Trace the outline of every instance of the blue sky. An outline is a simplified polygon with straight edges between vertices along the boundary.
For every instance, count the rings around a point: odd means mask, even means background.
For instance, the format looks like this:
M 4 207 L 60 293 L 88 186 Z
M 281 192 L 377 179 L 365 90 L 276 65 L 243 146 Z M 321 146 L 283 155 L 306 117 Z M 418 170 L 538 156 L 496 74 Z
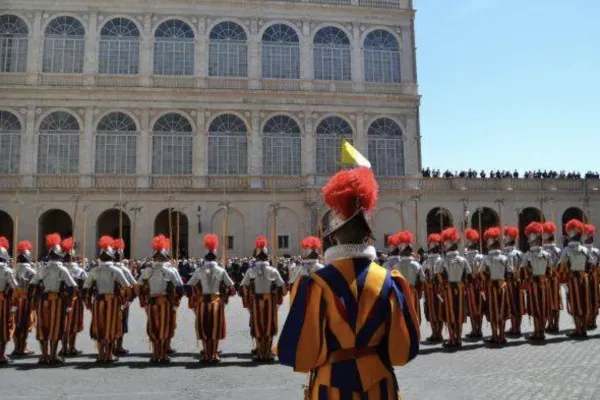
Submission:
M 478 169 L 533 169 L 600 170 L 600 0 L 414 0 L 416 10 L 416 37 L 419 87 L 422 96 L 421 125 L 423 165 L 441 169 L 461 170 L 471 167 Z

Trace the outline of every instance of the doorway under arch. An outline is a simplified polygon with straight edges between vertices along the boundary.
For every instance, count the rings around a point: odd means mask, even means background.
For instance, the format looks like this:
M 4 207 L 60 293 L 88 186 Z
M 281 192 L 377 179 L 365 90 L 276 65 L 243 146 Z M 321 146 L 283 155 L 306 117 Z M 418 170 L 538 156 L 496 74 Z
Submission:
M 104 235 L 110 236 L 116 239 L 120 237 L 119 226 L 119 215 L 120 213 L 118 209 L 113 208 L 104 211 L 99 216 L 97 220 L 97 239 Z M 131 234 L 131 222 L 129 217 L 126 212 L 122 212 L 122 238 L 125 243 L 125 251 L 124 253 L 126 258 L 130 258 Z
M 189 248 L 188 242 L 189 238 L 188 219 L 184 213 L 177 211 L 171 208 L 172 209 L 164 209 L 156 216 L 154 224 L 154 235 L 157 235 L 161 234 L 171 239 L 171 254 L 173 258 L 189 257 Z

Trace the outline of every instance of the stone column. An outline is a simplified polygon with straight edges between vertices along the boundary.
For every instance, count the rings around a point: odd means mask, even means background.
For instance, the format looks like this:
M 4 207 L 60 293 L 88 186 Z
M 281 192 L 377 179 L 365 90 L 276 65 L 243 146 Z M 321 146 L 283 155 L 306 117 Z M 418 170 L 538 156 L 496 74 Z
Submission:
M 26 114 L 25 129 L 21 137 L 21 154 L 19 170 L 22 177 L 22 181 L 21 183 L 23 187 L 34 187 L 34 175 L 36 174 L 37 160 L 37 152 L 38 142 L 35 130 L 36 118 L 36 106 L 31 105 L 26 108 Z
M 153 60 L 153 45 L 152 22 L 151 15 L 144 15 L 143 24 L 143 34 L 141 39 L 140 48 L 139 64 L 140 84 L 142 86 L 147 87 L 151 85 L 151 80 Z
M 260 60 L 260 49 L 261 39 L 258 32 L 258 23 L 256 19 L 252 19 L 250 25 L 250 30 L 251 32 L 248 38 L 248 77 L 250 80 L 250 85 L 251 89 L 258 89 L 260 86 L 261 67 Z
M 400 54 L 401 82 L 414 83 L 414 65 L 413 60 L 414 54 L 412 40 L 412 34 L 410 26 L 401 26 L 401 50 Z
M 311 82 L 314 78 L 314 60 L 313 48 L 311 40 L 311 30 L 309 21 L 303 21 L 302 26 L 302 35 L 300 38 L 300 78 L 306 82 Z M 310 87 L 305 87 L 305 89 L 310 89 Z
M 141 110 L 140 121 L 140 132 L 138 138 L 136 153 L 136 172 L 139 176 L 137 184 L 138 188 L 148 188 L 150 183 L 149 176 L 151 172 L 151 148 L 150 115 L 150 110 L 145 108 Z
M 360 27 L 358 23 L 354 23 L 352 27 L 351 57 L 352 67 L 352 79 L 354 86 L 356 92 L 360 92 L 364 91 L 364 59 L 363 48 L 362 44 L 361 39 Z
M 41 62 L 43 43 L 43 32 L 41 31 L 42 11 L 36 11 L 33 24 L 33 29 L 30 33 L 28 42 L 27 69 L 27 83 L 30 85 L 36 85 L 38 80 L 38 75 L 41 71 Z
M 206 18 L 199 18 L 197 25 L 198 36 L 195 39 L 195 73 L 197 77 L 198 87 L 207 87 L 206 80 L 208 76 L 209 68 L 208 45 L 208 37 L 206 33 Z
M 367 129 L 365 126 L 365 115 L 362 113 L 357 113 L 356 118 L 356 132 L 354 146 L 360 152 L 368 158 L 367 152 L 367 139 L 366 135 Z
M 418 138 L 416 115 L 410 115 L 406 117 L 406 131 L 404 135 L 405 140 L 404 145 L 405 176 L 420 177 L 419 160 L 420 156 L 418 149 L 418 144 L 419 136 Z
M 89 106 L 85 108 L 84 117 L 83 135 L 80 139 L 79 154 L 79 172 L 81 175 L 80 186 L 86 188 L 92 186 L 92 176 L 94 157 L 93 155 L 94 141 L 93 133 L 94 129 L 93 122 L 94 124 L 94 107 Z
M 84 73 L 84 80 L 86 85 L 94 85 L 94 76 L 98 69 L 97 45 L 98 39 L 98 12 L 90 12 L 89 17 L 88 26 L 85 39 L 85 47 L 84 52 L 85 54 L 83 71 Z
M 206 114 L 205 109 L 198 109 L 196 116 L 196 131 L 194 137 L 193 171 L 195 187 L 206 187 L 207 163 L 207 130 L 205 126 Z
M 316 171 L 316 159 L 315 155 L 316 143 L 316 139 L 313 126 L 313 117 L 310 109 L 306 109 L 304 112 L 304 133 L 302 136 L 302 174 L 305 176 L 314 175 Z
M 249 173 L 251 177 L 253 187 L 260 186 L 260 178 L 263 174 L 263 155 L 262 136 L 260 133 L 260 112 L 257 110 L 252 110 L 251 119 L 251 131 L 248 145 L 249 149 L 248 156 Z

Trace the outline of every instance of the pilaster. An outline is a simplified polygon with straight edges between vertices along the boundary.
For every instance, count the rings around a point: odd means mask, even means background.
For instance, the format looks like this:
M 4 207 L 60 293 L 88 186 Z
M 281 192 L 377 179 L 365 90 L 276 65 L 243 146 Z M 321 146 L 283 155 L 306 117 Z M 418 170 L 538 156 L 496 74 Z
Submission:
M 367 145 L 366 140 L 367 140 L 366 136 L 365 117 L 363 113 L 357 113 L 356 118 L 356 134 L 354 147 L 366 156 Z
M 41 31 L 42 11 L 36 11 L 35 14 L 33 24 L 33 29 L 30 34 L 28 42 L 27 69 L 27 83 L 30 85 L 36 85 L 38 80 L 38 75 L 41 70 L 41 65 L 40 61 L 42 54 L 43 35 Z
M 261 75 L 260 52 L 260 43 L 261 43 L 258 31 L 258 22 L 256 19 L 252 19 L 250 23 L 250 28 L 251 32 L 248 38 L 248 76 L 250 80 L 251 89 L 255 89 L 259 88 L 260 84 L 259 80 Z
M 401 82 L 414 83 L 414 71 L 413 67 L 414 65 L 413 60 L 414 54 L 414 50 L 412 46 L 412 34 L 410 26 L 401 26 L 401 50 L 400 54 L 401 60 L 400 59 L 401 71 Z
M 38 141 L 35 133 L 36 113 L 36 106 L 31 105 L 26 108 L 26 117 L 24 134 L 21 137 L 21 155 L 19 168 L 22 176 L 22 185 L 25 187 L 32 187 L 34 183 L 33 175 L 36 175 L 37 159 L 37 153 Z
M 193 174 L 198 177 L 205 177 L 207 174 L 207 167 L 206 169 L 208 155 L 207 134 L 205 127 L 206 113 L 205 109 L 198 109 L 196 116 L 196 132 L 194 138 Z
M 197 24 L 197 28 L 198 34 L 196 39 L 195 37 L 195 72 L 196 76 L 200 78 L 200 82 L 204 83 L 205 78 L 207 78 L 209 73 L 209 59 L 208 38 L 206 32 L 206 18 L 199 18 Z
M 309 175 L 314 175 L 315 171 L 316 163 L 315 151 L 316 147 L 316 139 L 313 126 L 313 116 L 310 109 L 304 110 L 304 133 L 302 136 L 302 175 L 306 176 Z
M 351 54 L 352 72 L 351 70 L 352 78 L 353 83 L 354 81 L 355 90 L 360 91 L 364 90 L 364 58 L 363 47 L 361 41 L 360 25 L 357 23 L 352 24 L 352 43 Z
M 94 11 L 89 14 L 89 25 L 86 33 L 85 46 L 84 50 L 85 54 L 84 65 L 83 69 L 86 85 L 94 85 L 94 76 L 98 69 L 97 45 L 98 41 L 98 30 L 97 26 L 98 22 L 98 13 Z
M 153 47 L 152 22 L 152 16 L 148 14 L 144 16 L 143 23 L 143 33 L 140 45 L 140 54 L 139 58 L 140 62 L 139 68 L 140 80 L 140 85 L 145 87 L 150 86 L 150 82 L 152 73 L 153 57 L 152 59 Z
M 260 112 L 257 110 L 253 110 L 251 117 L 251 135 L 249 141 L 249 146 L 250 150 L 248 154 L 249 174 L 254 177 L 263 175 L 262 154 L 262 138 L 260 134 Z
M 83 135 L 80 139 L 79 154 L 79 172 L 81 175 L 81 179 L 80 184 L 85 188 L 92 186 L 93 159 L 94 140 L 93 133 L 94 128 L 93 124 L 94 114 L 94 108 L 90 106 L 85 108 L 84 113 L 84 120 Z
M 136 161 L 137 159 L 136 171 L 139 176 L 137 184 L 138 188 L 148 188 L 150 185 L 149 176 L 151 172 L 150 164 L 151 162 L 151 158 L 150 119 L 150 110 L 146 108 L 141 110 L 140 121 L 140 132 L 138 138 L 136 153 Z

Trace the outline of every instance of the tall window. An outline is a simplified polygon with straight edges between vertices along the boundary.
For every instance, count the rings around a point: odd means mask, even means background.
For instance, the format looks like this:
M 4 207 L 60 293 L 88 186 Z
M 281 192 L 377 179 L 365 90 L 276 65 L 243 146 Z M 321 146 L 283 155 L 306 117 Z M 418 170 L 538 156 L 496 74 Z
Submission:
M 247 37 L 245 32 L 242 27 L 233 22 L 222 22 L 214 27 L 210 33 L 209 56 L 209 76 L 238 77 L 247 77 L 247 72 L 248 57 L 247 50 Z
M 334 27 L 324 27 L 317 32 L 314 39 L 314 79 L 319 80 L 327 80 L 344 81 L 351 80 L 351 63 L 350 42 L 347 36 L 341 29 Z
M 400 83 L 400 60 L 399 45 L 394 35 L 387 31 L 383 30 L 375 30 L 367 35 L 364 42 L 364 59 L 365 81 L 369 82 L 388 83 Z
M 405 176 L 404 164 L 403 134 L 399 125 L 393 120 L 386 118 L 380 118 L 372 123 L 368 130 L 368 156 L 373 170 L 377 176 L 386 177 Z
M 184 116 L 174 113 L 170 113 L 163 116 L 157 120 L 153 128 L 152 145 L 152 173 L 158 175 L 188 175 L 192 174 L 192 168 L 193 140 L 192 135 L 193 129 L 191 124 Z
M 0 72 L 26 72 L 28 44 L 28 29 L 24 21 L 18 17 L 13 15 L 2 15 L 0 18 Z
M 126 75 L 138 73 L 139 63 L 140 34 L 138 28 L 131 20 L 119 17 L 111 20 L 106 23 L 101 30 L 99 54 L 99 73 L 106 74 L 113 74 Z
M 336 116 L 331 116 L 322 120 L 317 127 L 316 132 L 316 169 L 317 175 L 331 175 L 339 170 L 339 165 L 341 144 L 342 138 L 352 142 L 352 128 L 346 120 Z
M 68 16 L 62 16 L 56 18 L 49 23 L 45 30 L 43 65 L 43 72 L 54 73 L 82 73 L 84 61 L 85 30 L 81 23 L 75 18 Z
M 247 162 L 248 158 L 247 151 L 247 128 L 245 124 L 239 117 L 229 114 L 218 116 L 211 124 L 209 130 L 208 169 L 208 174 L 221 175 L 246 175 L 248 172 Z
M 96 140 L 95 169 L 96 174 L 135 174 L 136 170 L 136 154 L 137 128 L 135 123 L 132 118 L 125 114 L 120 112 L 114 112 L 103 117 L 100 121 L 97 126 Z
M 50 114 L 43 119 L 40 125 L 39 132 L 39 137 L 37 171 L 40 174 L 74 174 L 78 173 L 79 167 L 79 145 L 80 127 L 78 122 L 74 116 L 66 112 L 58 111 Z
M 293 28 L 283 24 L 277 24 L 271 26 L 265 30 L 262 39 L 262 78 L 296 79 L 300 79 L 300 48 L 299 39 Z
M 296 122 L 291 118 L 286 116 L 275 116 L 268 120 L 264 127 L 263 134 L 263 166 L 265 175 L 278 176 L 293 176 L 301 174 L 301 133 L 300 128 Z
M 15 174 L 19 173 L 20 154 L 21 134 L 22 126 L 17 116 L 7 111 L 0 111 L 0 174 Z
M 159 25 L 155 33 L 154 54 L 154 74 L 161 75 L 177 76 L 194 74 L 194 33 L 191 27 L 182 21 L 178 20 L 168 20 Z

